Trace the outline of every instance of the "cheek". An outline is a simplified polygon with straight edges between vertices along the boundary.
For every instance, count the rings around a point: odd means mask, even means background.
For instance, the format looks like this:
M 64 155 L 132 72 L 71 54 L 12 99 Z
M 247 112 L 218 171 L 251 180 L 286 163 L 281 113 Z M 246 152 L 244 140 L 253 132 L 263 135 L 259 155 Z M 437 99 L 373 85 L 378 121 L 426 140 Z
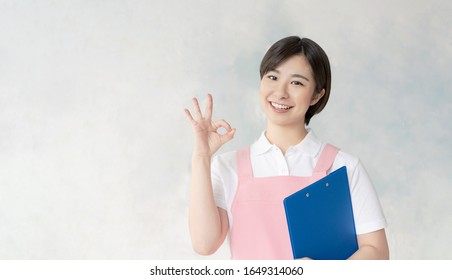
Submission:
M 261 82 L 259 89 L 259 98 L 261 105 L 265 107 L 266 103 L 267 105 L 268 90 L 265 86 L 261 85 L 263 84 Z
M 260 94 L 263 95 L 268 95 L 272 90 L 269 84 L 264 81 L 261 81 L 259 86 Z
M 266 93 L 266 89 L 265 85 L 263 85 L 262 81 L 259 86 L 259 90 L 260 96 L 261 98 L 265 97 Z

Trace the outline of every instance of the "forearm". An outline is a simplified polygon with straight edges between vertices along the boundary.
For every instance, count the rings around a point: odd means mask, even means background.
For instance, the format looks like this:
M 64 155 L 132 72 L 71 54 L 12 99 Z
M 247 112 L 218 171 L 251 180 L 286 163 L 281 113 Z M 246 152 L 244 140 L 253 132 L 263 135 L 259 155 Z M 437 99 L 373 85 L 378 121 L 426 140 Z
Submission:
M 366 260 L 385 260 L 389 259 L 389 251 L 385 231 L 386 230 L 382 229 L 377 231 L 365 234 L 358 235 L 358 241 L 359 249 L 348 259 L 353 260 L 359 260 L 357 259 Z
M 205 113 L 203 115 L 199 107 L 198 99 L 193 98 L 194 111 L 194 118 L 188 109 L 185 109 L 185 114 L 193 129 L 195 134 L 195 145 L 192 160 L 192 177 L 190 191 L 189 214 L 189 223 L 190 233 L 194 250 L 200 254 L 206 255 L 214 253 L 219 247 L 225 239 L 228 229 L 228 220 L 226 211 L 217 207 L 214 200 L 211 178 L 211 157 L 221 146 L 233 138 L 235 131 L 226 121 L 222 120 L 213 122 L 211 118 L 212 114 L 213 102 L 212 97 L 209 93 Z M 227 129 L 227 133 L 221 134 L 217 131 L 221 128 Z
M 192 177 L 190 191 L 189 214 L 189 226 L 192 243 L 194 250 L 200 254 L 206 255 L 214 253 L 222 243 L 223 239 L 221 220 L 219 212 L 214 200 L 211 179 L 211 169 L 210 167 L 211 161 L 210 157 L 193 156 L 192 161 Z
M 382 250 L 373 246 L 368 245 L 364 245 L 366 246 L 363 246 L 350 257 L 349 260 L 385 260 L 389 259 L 389 255 L 387 251 L 388 250 Z

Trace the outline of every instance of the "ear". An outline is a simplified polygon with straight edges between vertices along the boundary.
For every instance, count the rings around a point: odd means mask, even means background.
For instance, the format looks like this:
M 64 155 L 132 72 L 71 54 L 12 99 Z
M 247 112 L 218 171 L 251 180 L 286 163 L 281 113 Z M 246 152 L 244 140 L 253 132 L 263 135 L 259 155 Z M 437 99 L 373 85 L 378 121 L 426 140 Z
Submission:
M 312 99 L 310 105 L 311 106 L 315 105 L 324 95 L 325 93 L 325 89 L 323 89 L 319 92 L 314 94 Z

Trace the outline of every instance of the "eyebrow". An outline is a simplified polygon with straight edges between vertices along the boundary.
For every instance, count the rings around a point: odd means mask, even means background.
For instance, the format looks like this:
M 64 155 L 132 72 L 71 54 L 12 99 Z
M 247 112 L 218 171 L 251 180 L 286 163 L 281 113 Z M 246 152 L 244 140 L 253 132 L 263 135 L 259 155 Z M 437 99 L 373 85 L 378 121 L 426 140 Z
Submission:
M 309 82 L 309 79 L 306 77 L 300 74 L 294 73 L 296 74 L 292 74 L 291 77 L 295 77 L 304 79 Z M 276 69 L 270 69 L 269 72 L 275 72 L 279 74 L 280 74 L 280 71 Z

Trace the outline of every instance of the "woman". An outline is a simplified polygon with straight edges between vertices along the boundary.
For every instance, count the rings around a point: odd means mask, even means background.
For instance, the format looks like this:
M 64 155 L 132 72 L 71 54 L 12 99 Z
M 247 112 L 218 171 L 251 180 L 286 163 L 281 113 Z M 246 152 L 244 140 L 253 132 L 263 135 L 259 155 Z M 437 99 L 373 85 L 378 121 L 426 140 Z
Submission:
M 186 116 L 193 128 L 195 136 L 195 145 L 192 158 L 192 177 L 190 191 L 189 221 L 192 243 L 195 251 L 203 255 L 212 254 L 220 247 L 229 233 L 232 259 L 291 259 L 290 241 L 283 210 L 282 199 L 294 192 L 295 187 L 300 189 L 343 166 L 347 168 L 359 249 L 349 259 L 389 259 L 389 254 L 385 232 L 386 222 L 373 186 L 364 168 L 358 159 L 319 140 L 307 126 L 314 115 L 320 113 L 326 105 L 330 94 L 331 76 L 328 58 L 322 48 L 310 39 L 291 36 L 277 41 L 266 53 L 261 63 L 260 101 L 267 117 L 267 127 L 258 140 L 247 148 L 213 157 L 221 146 L 232 139 L 236 131 L 224 120 L 212 121 L 213 102 L 210 93 L 204 115 L 200 110 L 198 100 L 193 98 L 194 116 L 185 108 Z M 219 128 L 227 129 L 225 134 L 218 133 Z

